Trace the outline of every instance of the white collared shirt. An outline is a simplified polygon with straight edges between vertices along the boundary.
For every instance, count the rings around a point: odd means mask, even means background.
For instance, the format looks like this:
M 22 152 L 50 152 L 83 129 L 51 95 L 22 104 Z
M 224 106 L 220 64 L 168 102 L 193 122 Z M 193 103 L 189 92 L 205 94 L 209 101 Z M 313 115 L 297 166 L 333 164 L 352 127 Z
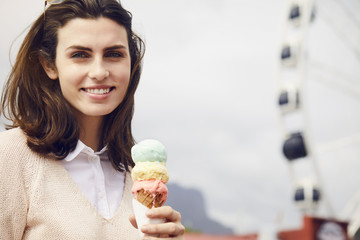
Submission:
M 108 158 L 107 153 L 107 149 L 105 146 L 100 152 L 95 152 L 79 140 L 74 151 L 68 154 L 68 156 L 61 162 L 63 166 L 91 203 L 98 211 L 102 216 L 108 219 L 114 215 L 120 204 L 122 197 L 124 188 L 125 174 L 114 169 L 114 168 Z

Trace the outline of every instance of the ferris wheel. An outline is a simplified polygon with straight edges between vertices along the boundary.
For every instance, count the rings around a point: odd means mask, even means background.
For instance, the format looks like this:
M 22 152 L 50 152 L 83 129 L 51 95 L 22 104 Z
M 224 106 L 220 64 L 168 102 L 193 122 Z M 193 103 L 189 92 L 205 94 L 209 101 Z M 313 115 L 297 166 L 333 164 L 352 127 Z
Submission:
M 292 0 L 286 1 L 285 12 L 285 20 L 282 27 L 282 34 L 280 44 L 280 55 L 278 69 L 278 89 L 279 123 L 283 143 L 282 148 L 284 157 L 288 164 L 289 171 L 293 186 L 293 199 L 300 210 L 307 215 L 322 215 L 326 217 L 337 218 L 349 221 L 348 233 L 350 238 L 355 239 L 356 234 L 360 234 L 360 193 L 354 196 L 348 203 L 340 215 L 336 214 L 327 193 L 329 189 L 324 180 L 318 161 L 319 149 L 311 131 L 309 119 L 309 103 L 306 98 L 306 91 L 308 91 L 309 69 L 315 65 L 319 69 L 331 74 L 332 77 L 341 75 L 342 80 L 345 74 L 334 69 L 326 69 L 321 63 L 312 61 L 309 57 L 309 36 L 312 23 L 317 20 L 317 13 L 318 3 L 313 0 Z M 344 81 L 339 83 L 330 78 L 326 83 L 334 85 L 336 89 L 360 99 L 360 78 L 350 77 L 355 84 Z M 355 141 L 360 142 L 360 133 L 355 134 L 327 144 L 325 148 L 340 147 Z M 360 49 L 346 37 L 344 37 L 334 26 L 334 30 L 350 48 L 354 56 L 360 61 Z M 347 11 L 347 17 L 351 19 L 360 32 L 360 22 L 352 16 L 351 11 Z M 331 22 L 331 17 L 322 15 L 327 21 Z M 319 214 L 318 207 L 322 207 L 323 211 Z M 357 88 L 353 86 L 359 84 Z

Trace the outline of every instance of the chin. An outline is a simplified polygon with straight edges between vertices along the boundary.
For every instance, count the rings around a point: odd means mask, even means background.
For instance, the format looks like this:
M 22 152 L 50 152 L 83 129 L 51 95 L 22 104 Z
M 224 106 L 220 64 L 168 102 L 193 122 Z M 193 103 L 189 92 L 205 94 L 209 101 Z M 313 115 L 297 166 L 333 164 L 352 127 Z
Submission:
M 110 108 L 112 109 L 104 109 L 91 111 L 87 111 L 83 113 L 85 115 L 91 117 L 103 117 L 109 114 L 115 110 L 115 108 Z

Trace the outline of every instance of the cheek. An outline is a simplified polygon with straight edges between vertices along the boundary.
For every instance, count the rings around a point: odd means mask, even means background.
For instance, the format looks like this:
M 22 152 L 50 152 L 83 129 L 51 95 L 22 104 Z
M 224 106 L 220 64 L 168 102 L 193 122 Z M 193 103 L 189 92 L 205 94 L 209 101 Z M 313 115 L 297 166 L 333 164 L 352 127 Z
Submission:
M 122 102 L 123 100 L 128 93 L 129 88 L 130 84 L 129 75 L 129 77 L 125 79 L 126 78 L 122 79 L 122 80 L 119 84 L 121 90 L 120 90 L 119 94 L 119 98 L 120 98 Z
M 78 76 L 76 72 L 75 71 L 72 75 L 70 72 L 65 73 L 63 72 L 59 72 L 59 82 L 62 94 L 66 100 L 67 100 L 70 102 L 76 97 L 80 89 L 81 77 Z
M 122 88 L 126 90 L 128 88 L 130 81 L 130 75 L 131 77 L 130 69 L 123 69 L 123 70 L 118 72 L 117 77 L 119 83 Z
M 59 72 L 59 80 L 61 85 L 65 86 L 65 85 L 69 87 L 72 86 L 74 87 L 78 85 L 83 81 L 84 77 L 83 70 L 78 68 L 75 68 L 71 66 L 70 66 L 60 71 Z

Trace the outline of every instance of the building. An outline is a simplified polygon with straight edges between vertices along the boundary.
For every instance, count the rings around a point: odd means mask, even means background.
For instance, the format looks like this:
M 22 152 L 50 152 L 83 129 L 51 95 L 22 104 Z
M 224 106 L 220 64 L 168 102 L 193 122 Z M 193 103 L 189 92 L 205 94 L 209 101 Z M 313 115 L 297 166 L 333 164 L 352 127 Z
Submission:
M 192 233 L 188 233 L 185 235 L 185 239 L 188 240 L 256 240 L 258 239 L 258 235 L 257 234 L 253 234 L 241 236 L 219 235 L 212 235 L 200 234 Z
M 349 240 L 347 232 L 348 223 L 346 222 L 338 221 L 334 219 L 316 218 L 318 217 L 303 216 L 303 225 L 301 229 L 293 230 L 282 231 L 278 232 L 278 239 L 281 240 L 326 240 L 330 239 L 345 240 Z

